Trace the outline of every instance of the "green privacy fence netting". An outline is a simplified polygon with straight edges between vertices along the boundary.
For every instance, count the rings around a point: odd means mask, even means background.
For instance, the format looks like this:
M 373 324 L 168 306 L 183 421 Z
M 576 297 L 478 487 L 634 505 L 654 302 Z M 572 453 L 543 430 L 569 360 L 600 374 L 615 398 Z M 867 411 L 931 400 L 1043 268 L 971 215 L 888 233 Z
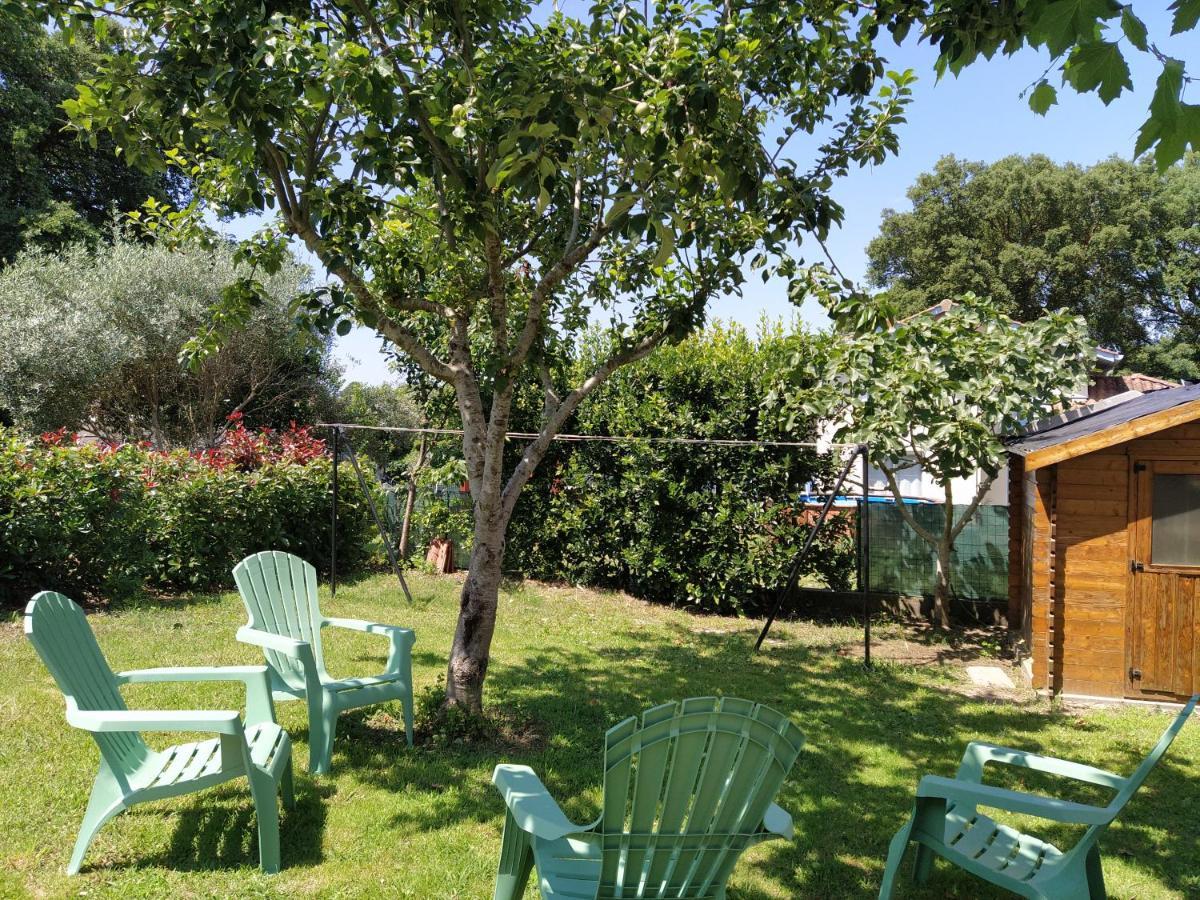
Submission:
M 936 572 L 936 552 L 913 531 L 894 504 L 873 502 L 870 506 L 870 583 L 873 591 L 911 596 L 924 596 L 933 594 Z M 957 597 L 969 600 L 1004 600 L 1008 593 L 1008 508 L 1004 506 L 980 506 L 956 539 L 952 562 L 952 588 Z M 946 506 L 938 504 L 911 504 L 907 507 L 918 523 L 933 533 L 941 533 Z M 966 506 L 956 505 L 954 511 L 955 520 L 966 512 Z

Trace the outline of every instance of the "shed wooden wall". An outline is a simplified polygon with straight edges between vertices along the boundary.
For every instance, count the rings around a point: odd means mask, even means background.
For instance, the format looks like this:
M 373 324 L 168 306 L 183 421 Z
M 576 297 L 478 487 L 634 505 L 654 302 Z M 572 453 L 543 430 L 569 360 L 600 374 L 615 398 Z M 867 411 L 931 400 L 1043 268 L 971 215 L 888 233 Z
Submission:
M 1055 661 L 1056 690 L 1068 693 L 1120 697 L 1125 691 L 1125 612 L 1129 559 L 1127 528 L 1129 501 L 1129 458 L 1124 445 L 1060 462 L 1054 474 L 1054 556 L 1055 562 L 1050 625 L 1051 659 Z
M 1023 526 L 1029 532 L 1028 542 L 1022 541 L 1023 566 L 1010 568 L 1010 590 L 1021 591 L 1024 617 L 1029 623 L 1026 638 L 1032 652 L 1034 688 L 1055 692 L 1120 697 L 1126 693 L 1127 595 L 1132 554 L 1129 512 L 1132 501 L 1131 462 L 1136 458 L 1200 459 L 1200 423 L 1189 423 L 1023 474 L 1022 480 Z

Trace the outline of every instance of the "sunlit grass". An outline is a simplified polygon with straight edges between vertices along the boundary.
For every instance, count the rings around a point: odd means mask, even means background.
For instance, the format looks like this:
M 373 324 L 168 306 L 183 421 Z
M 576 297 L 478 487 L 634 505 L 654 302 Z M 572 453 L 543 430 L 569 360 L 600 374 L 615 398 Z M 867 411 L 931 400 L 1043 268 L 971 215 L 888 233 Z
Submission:
M 284 872 L 268 879 L 258 872 L 250 797 L 240 782 L 174 801 L 136 807 L 108 824 L 93 844 L 80 877 L 62 875 L 99 757 L 90 737 L 65 725 L 61 696 L 23 637 L 17 616 L 0 630 L 0 837 L 0 894 L 119 896 L 290 896 L 478 898 L 491 896 L 503 808 L 488 779 L 499 758 L 534 766 L 577 822 L 591 819 L 599 799 L 603 732 L 621 718 L 668 699 L 716 693 L 745 696 L 791 713 L 809 741 L 779 800 L 796 818 L 796 841 L 768 843 L 745 856 L 734 875 L 730 898 L 868 897 L 876 894 L 888 840 L 911 806 L 914 785 L 922 773 L 952 774 L 968 740 L 980 739 L 1039 750 L 1127 773 L 1141 759 L 1168 721 L 1164 715 L 1126 708 L 1065 715 L 1042 702 L 998 703 L 969 699 L 954 691 L 954 674 L 938 666 L 880 665 L 870 672 L 835 651 L 860 636 L 853 626 L 783 623 L 762 655 L 751 654 L 757 622 L 687 615 L 609 593 L 513 584 L 503 592 L 488 691 L 489 704 L 533 723 L 532 738 L 506 748 L 424 744 L 408 750 L 393 706 L 344 716 L 330 777 L 307 776 L 306 721 L 300 704 L 279 704 L 277 714 L 296 740 L 298 807 L 282 821 Z M 1200 896 L 1200 727 L 1190 725 L 1103 844 L 1110 897 Z M 208 665 L 258 662 L 255 651 L 232 640 L 244 614 L 235 595 L 147 603 L 90 618 L 115 670 L 157 665 Z M 453 580 L 413 575 L 414 606 L 408 606 L 390 577 L 374 576 L 322 598 L 326 613 L 410 625 L 417 631 L 414 665 L 418 692 L 440 682 L 455 619 L 458 586 Z M 126 695 L 133 707 L 227 708 L 240 702 L 236 685 L 137 686 Z M 387 644 L 371 636 L 338 632 L 325 643 L 333 674 L 368 674 L 381 665 Z M 1000 896 L 941 864 L 927 888 L 905 887 L 902 897 Z M 1072 833 L 1059 829 L 1043 832 L 1066 844 Z

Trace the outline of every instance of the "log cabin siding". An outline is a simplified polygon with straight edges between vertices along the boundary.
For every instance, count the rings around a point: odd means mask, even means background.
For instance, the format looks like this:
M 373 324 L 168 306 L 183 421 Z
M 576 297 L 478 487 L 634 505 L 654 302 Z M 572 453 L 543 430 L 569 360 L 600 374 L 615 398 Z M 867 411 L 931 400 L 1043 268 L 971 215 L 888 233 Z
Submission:
M 1132 465 L 1135 459 L 1200 460 L 1200 422 L 1190 422 L 1027 472 L 1015 463 L 1012 471 L 1021 473 L 1009 503 L 1022 511 L 1015 517 L 1017 534 L 1010 534 L 1010 548 L 1021 556 L 1017 563 L 1010 562 L 1010 600 L 1019 601 L 1025 639 L 1033 655 L 1033 686 L 1040 690 L 1110 697 L 1126 697 L 1129 641 L 1130 567 L 1133 557 L 1131 514 L 1136 501 Z M 1180 643 L 1181 669 L 1193 678 L 1200 669 L 1200 605 L 1200 601 L 1183 606 L 1194 618 L 1193 628 Z
M 1056 494 L 1054 533 L 1056 567 L 1054 616 L 1052 640 L 1057 668 L 1055 689 L 1068 693 L 1118 697 L 1125 693 L 1125 612 L 1128 575 L 1129 461 L 1124 445 L 1062 461 L 1055 466 Z

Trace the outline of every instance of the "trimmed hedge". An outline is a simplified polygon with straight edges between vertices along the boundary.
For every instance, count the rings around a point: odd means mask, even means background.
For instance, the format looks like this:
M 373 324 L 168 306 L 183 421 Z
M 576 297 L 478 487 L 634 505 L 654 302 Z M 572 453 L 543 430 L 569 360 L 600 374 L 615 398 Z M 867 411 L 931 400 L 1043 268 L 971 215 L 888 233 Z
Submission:
M 621 589 L 644 599 L 711 612 L 757 615 L 770 605 L 808 531 L 808 520 L 794 500 L 811 480 L 821 481 L 840 460 L 802 448 L 697 445 L 644 442 L 612 443 L 555 443 L 521 496 L 507 536 L 505 563 L 509 571 L 537 578 Z M 765 330 L 755 339 L 738 326 L 716 326 L 621 370 L 581 406 L 569 430 L 594 435 L 795 440 L 812 426 L 804 422 L 792 432 L 762 414 L 762 399 L 770 390 L 786 344 L 781 330 Z M 855 577 L 854 531 L 841 519 L 825 530 L 804 574 L 841 590 Z M 589 370 L 599 349 L 583 345 L 573 381 Z
M 59 431 L 32 440 L 0 428 L 0 603 L 22 603 L 36 590 L 58 589 L 76 598 L 119 600 L 130 597 L 147 585 L 168 589 L 221 589 L 231 586 L 230 569 L 247 554 L 266 548 L 295 552 L 326 572 L 329 564 L 331 468 L 320 443 L 300 428 L 277 436 L 266 432 L 252 435 L 235 423 L 230 444 L 207 453 L 159 452 L 140 446 L 76 445 Z M 348 478 L 339 490 L 339 567 L 350 568 L 366 559 L 373 535 L 367 507 L 356 482 Z

